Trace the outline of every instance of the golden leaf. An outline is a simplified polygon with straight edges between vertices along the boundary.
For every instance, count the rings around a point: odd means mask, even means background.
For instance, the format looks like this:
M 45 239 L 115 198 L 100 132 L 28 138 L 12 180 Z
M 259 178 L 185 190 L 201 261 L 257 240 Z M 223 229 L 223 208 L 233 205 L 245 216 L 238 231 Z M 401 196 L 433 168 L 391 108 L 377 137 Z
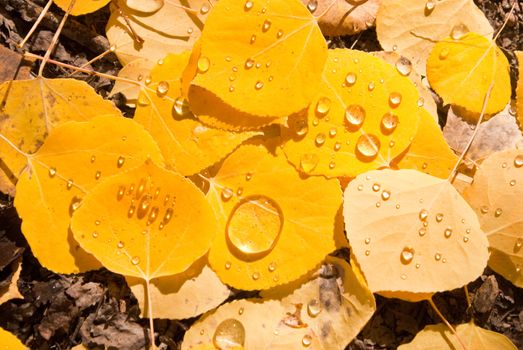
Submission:
M 480 227 L 476 214 L 448 181 L 440 179 L 412 170 L 383 170 L 368 172 L 359 176 L 351 182 L 345 192 L 344 213 L 347 234 L 353 253 L 367 280 L 370 289 L 374 292 L 432 293 L 461 287 L 481 275 L 488 260 L 488 242 Z M 405 294 L 397 294 L 401 298 L 411 299 Z
M 23 219 L 22 230 L 35 256 L 43 266 L 53 271 L 63 273 L 74 273 L 99 268 L 99 262 L 78 246 L 69 229 L 71 215 L 80 205 L 82 197 L 106 177 L 140 165 L 150 157 L 156 161 L 162 161 L 159 149 L 152 139 L 141 126 L 129 119 L 111 116 L 95 117 L 87 122 L 69 122 L 55 128 L 39 150 L 33 155 L 28 156 L 26 169 L 21 176 L 17 185 L 17 193 L 14 203 L 19 215 Z
M 183 71 L 189 59 L 189 52 L 176 55 L 169 55 L 160 61 L 151 72 L 149 84 L 143 87 L 139 98 L 134 119 L 148 130 L 158 143 L 166 160 L 167 166 L 175 169 L 183 175 L 192 175 L 210 166 L 224 158 L 244 141 L 259 133 L 256 132 L 235 133 L 208 127 L 194 118 L 181 91 L 181 80 Z
M 490 40 L 476 33 L 470 32 L 465 34 L 461 33 L 457 34 L 453 33 L 452 37 L 445 39 L 434 46 L 427 61 L 427 77 L 431 86 L 443 99 L 445 104 L 454 104 L 474 113 L 482 112 L 484 101 L 489 93 L 485 111 L 486 116 L 493 114 L 502 110 L 510 102 L 511 89 L 508 60 L 502 51 Z
M 465 196 L 478 215 L 482 228 L 485 232 L 490 243 L 491 254 L 488 266 L 519 287 L 523 287 L 523 236 L 523 208 L 520 204 L 523 193 L 523 150 L 512 149 L 492 154 L 482 162 L 474 177 L 472 185 L 465 190 Z
M 125 97 L 127 106 L 132 107 L 136 107 L 137 101 L 140 93 L 141 87 L 137 82 L 146 81 L 149 76 L 151 70 L 154 66 L 154 62 L 144 58 L 138 58 L 125 65 L 118 73 L 118 77 L 126 80 L 116 80 L 112 90 L 109 95 L 109 98 L 116 94 L 120 93 Z
M 195 261 L 207 252 L 216 231 L 216 219 L 202 192 L 191 182 L 178 174 L 159 167 L 150 160 L 141 166 L 108 178 L 90 191 L 84 198 L 81 205 L 72 217 L 71 226 L 75 238 L 84 249 L 92 254 L 108 269 L 114 272 L 147 280 L 179 273 L 187 269 Z
M 243 145 L 226 159 L 216 175 L 210 179 L 210 188 L 207 194 L 208 199 L 217 214 L 219 229 L 209 254 L 210 264 L 223 282 L 234 287 L 247 290 L 264 289 L 294 280 L 308 272 L 323 260 L 326 255 L 335 249 L 334 239 L 335 218 L 341 204 L 341 195 L 338 181 L 316 177 L 302 178 L 287 162 L 283 154 L 271 155 L 263 146 Z
M 71 79 L 47 79 L 39 77 L 33 80 L 25 80 L 5 82 L 0 87 L 0 136 L 1 172 L 9 178 L 10 182 L 2 184 L 1 192 L 13 192 L 18 177 L 26 164 L 26 158 L 14 149 L 13 145 L 23 152 L 28 153 L 35 153 L 52 129 L 63 122 L 72 120 L 79 121 L 88 120 L 97 115 L 121 115 L 120 111 L 115 108 L 111 102 L 103 100 L 91 87 L 84 82 Z
M 523 131 L 523 78 L 520 77 L 518 80 L 516 94 L 517 94 L 516 101 L 517 119 L 520 127 Z M 519 72 L 523 72 L 523 51 L 515 51 L 515 54 L 517 58 L 518 62 L 518 70 Z
M 97 11 L 109 3 L 112 0 L 76 0 L 70 12 L 71 15 L 76 16 L 82 15 Z M 53 0 L 53 2 L 63 10 L 66 11 L 68 10 L 71 4 L 72 0 Z
M 421 108 L 418 104 L 418 93 L 412 82 L 406 77 L 381 59 L 360 51 L 338 49 L 329 51 L 329 57 L 326 65 L 320 90 L 309 108 L 307 119 L 301 116 L 289 119 L 289 127 L 282 130 L 282 135 L 290 140 L 284 145 L 285 154 L 291 163 L 302 172 L 314 175 L 324 175 L 328 177 L 354 176 L 371 169 L 388 166 L 393 158 L 402 153 L 409 145 L 417 130 Z
M 382 47 L 387 51 L 396 51 L 410 60 L 418 73 L 425 75 L 426 63 L 429 54 L 435 43 L 449 36 L 454 28 L 458 29 L 464 27 L 490 38 L 494 32 L 483 12 L 470 0 L 382 0 L 378 11 L 376 21 L 376 30 L 378 39 Z
M 457 350 L 464 349 L 457 338 L 448 328 L 444 323 L 434 325 L 429 325 L 419 332 L 411 342 L 407 344 L 400 345 L 397 350 L 438 350 L 442 349 Z M 514 344 L 504 335 L 493 331 L 484 329 L 477 326 L 471 321 L 470 323 L 462 324 L 455 327 L 457 334 L 467 347 L 467 349 L 480 350 L 489 350 L 493 349 L 500 350 L 516 350 Z
M 0 348 L 4 350 L 23 350 L 27 349 L 17 337 L 11 333 L 1 328 L 0 329 Z
M 264 0 L 250 1 L 224 0 L 217 3 L 208 18 L 201 37 L 201 55 L 198 61 L 198 73 L 192 83 L 209 91 L 234 108 L 244 112 L 262 117 L 285 117 L 304 108 L 309 104 L 317 89 L 327 52 L 326 44 L 314 18 L 299 0 L 276 1 Z

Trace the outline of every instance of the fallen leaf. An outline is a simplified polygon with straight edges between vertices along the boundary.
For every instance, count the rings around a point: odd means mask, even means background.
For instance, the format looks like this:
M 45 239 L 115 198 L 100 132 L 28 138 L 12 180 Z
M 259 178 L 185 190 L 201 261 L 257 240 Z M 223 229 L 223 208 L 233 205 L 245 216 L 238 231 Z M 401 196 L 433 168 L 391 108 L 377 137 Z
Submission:
M 490 243 L 491 254 L 489 262 L 490 267 L 518 287 L 523 287 L 523 274 L 521 270 L 523 266 L 523 208 L 520 204 L 523 193 L 523 150 L 511 149 L 492 154 L 482 162 L 474 177 L 472 185 L 465 190 L 465 197 L 478 215 L 481 225 Z
M 322 349 L 344 349 L 361 330 L 376 310 L 376 306 L 374 298 L 363 279 L 359 279 L 354 272 L 352 267 L 344 260 L 328 256 L 323 264 L 306 283 L 301 284 L 293 283 L 262 292 L 261 296 L 265 298 L 280 299 L 283 306 L 288 310 L 293 310 L 296 305 L 303 305 L 300 315 L 301 321 L 307 325 L 314 337 L 318 339 Z
M 208 0 L 174 0 L 164 1 L 163 7 L 152 13 L 146 13 L 134 10 L 128 6 L 125 0 L 118 0 L 117 4 L 130 23 L 133 31 L 142 39 L 143 43 L 138 42 L 118 9 L 113 8 L 106 29 L 106 34 L 110 43 L 115 46 L 115 52 L 120 62 L 125 65 L 138 58 L 143 58 L 154 61 L 164 58 L 168 54 L 180 53 L 191 49 L 196 40 L 200 37 L 202 28 L 208 13 L 212 8 Z
M 326 35 L 331 36 L 352 35 L 360 32 L 373 26 L 375 21 L 378 8 L 380 4 L 380 0 L 360 0 L 356 1 L 338 0 L 301 0 L 312 13 L 318 16 L 317 20 L 321 30 Z
M 438 350 L 442 349 L 459 350 L 464 349 L 457 338 L 444 323 L 434 325 L 429 325 L 419 332 L 411 342 L 407 344 L 400 345 L 397 350 Z M 490 330 L 487 330 L 477 326 L 472 322 L 455 326 L 455 330 L 464 343 L 467 349 L 482 350 L 489 350 L 493 349 L 502 350 L 515 350 L 516 348 L 512 342 L 504 335 Z
M 493 153 L 507 149 L 514 149 L 518 145 L 523 143 L 523 137 L 514 117 L 511 113 L 511 108 L 509 104 L 504 110 L 479 125 L 479 129 L 466 155 L 465 159 L 474 164 L 484 159 Z M 443 131 L 446 140 L 452 149 L 459 153 L 463 152 L 474 132 L 475 125 L 469 123 L 454 112 L 453 108 L 450 108 L 447 117 L 447 121 Z
M 11 280 L 8 286 L 4 290 L 4 288 L 0 289 L 0 305 L 10 300 L 19 298 L 23 299 L 24 298 L 21 294 L 18 289 L 18 282 L 22 268 L 21 261 L 17 261 L 19 262 L 14 263 L 13 274 L 10 279 Z
M 435 43 L 449 36 L 454 28 L 463 25 L 471 31 L 481 34 L 491 39 L 494 31 L 482 11 L 474 4 L 473 0 L 423 0 L 382 0 L 376 17 L 376 29 L 378 40 L 385 51 L 396 51 L 410 60 L 418 73 L 425 75 L 425 66 L 430 52 Z
M 324 259 L 326 255 L 335 249 L 334 239 L 335 219 L 341 204 L 341 195 L 338 181 L 334 179 L 330 180 L 320 177 L 301 177 L 287 162 L 283 154 L 271 155 L 263 145 L 244 145 L 239 148 L 225 160 L 215 176 L 209 179 L 210 188 L 207 194 L 208 199 L 217 214 L 219 228 L 209 254 L 209 262 L 223 282 L 236 288 L 247 290 L 265 289 L 294 280 L 311 270 Z
M 181 77 L 189 58 L 189 52 L 176 55 L 169 55 L 161 60 L 161 64 L 157 64 L 150 74 L 150 83 L 142 88 L 134 119 L 148 130 L 158 143 L 168 166 L 185 175 L 193 175 L 223 159 L 243 142 L 260 133 L 254 132 L 235 133 L 212 128 L 205 125 L 194 118 L 181 91 Z
M 94 12 L 100 9 L 109 3 L 112 0 L 74 0 L 75 2 L 72 7 L 70 13 L 71 15 L 76 16 L 82 15 Z M 68 10 L 73 0 L 53 0 L 54 3 L 63 10 L 66 11 Z
M 222 0 L 215 5 L 207 20 L 201 38 L 201 55 L 198 61 L 198 73 L 192 83 L 209 91 L 234 108 L 244 112 L 262 117 L 284 117 L 307 107 L 316 92 L 327 53 L 327 46 L 314 18 L 299 0 L 276 1 L 262 0 L 252 1 Z
M 1 328 L 0 329 L 0 345 L 1 349 L 6 350 L 23 350 L 27 349 L 17 337 L 11 333 Z
M 393 166 L 402 169 L 414 169 L 427 174 L 445 179 L 449 177 L 452 170 L 456 164 L 458 159 L 453 151 L 446 142 L 439 126 L 432 116 L 425 110 L 421 110 L 421 120 L 416 134 L 409 148 L 392 163 Z
M 164 5 L 164 0 L 126 0 L 126 4 L 130 9 L 141 12 L 148 13 L 153 13 L 161 9 Z
M 433 48 L 427 62 L 427 77 L 431 86 L 442 98 L 445 104 L 454 104 L 474 113 L 481 113 L 487 95 L 488 99 L 485 110 L 485 120 L 491 115 L 500 111 L 509 103 L 511 94 L 511 86 L 509 72 L 509 63 L 504 53 L 490 40 L 473 32 L 465 32 L 465 28 L 460 28 L 464 31 L 453 32 L 451 36 L 437 43 Z
M 52 129 L 61 123 L 72 120 L 77 121 L 88 120 L 97 115 L 111 115 L 118 116 L 122 113 L 115 108 L 111 102 L 104 100 L 88 85 L 84 82 L 71 79 L 47 79 L 39 77 L 33 80 L 25 80 L 5 82 L 0 87 L 0 136 L 1 172 L 9 178 L 9 183 L 0 183 L 2 192 L 13 192 L 18 177 L 26 165 L 26 158 L 14 148 L 29 154 L 36 152 Z
M 99 262 L 78 246 L 69 229 L 71 215 L 80 205 L 82 198 L 106 177 L 140 165 L 150 157 L 158 162 L 162 161 L 159 149 L 152 138 L 140 125 L 129 119 L 111 116 L 94 117 L 89 122 L 69 122 L 55 128 L 38 151 L 27 158 L 27 167 L 19 179 L 14 203 L 19 215 L 22 219 L 22 230 L 35 256 L 44 267 L 59 273 L 75 273 L 101 267 Z
M 121 93 L 126 99 L 126 105 L 132 108 L 136 107 L 141 88 L 139 82 L 145 81 L 149 76 L 151 70 L 155 64 L 154 62 L 144 58 L 138 58 L 125 65 L 118 73 L 118 78 L 122 78 L 126 80 L 117 79 L 109 95 L 110 98 L 116 94 Z
M 383 170 L 368 172 L 359 176 L 350 183 L 345 192 L 344 213 L 347 234 L 353 253 L 367 280 L 370 290 L 374 292 L 382 292 L 433 293 L 458 288 L 474 280 L 484 271 L 488 258 L 488 242 L 480 226 L 475 213 L 448 181 L 433 177 L 414 170 Z M 408 296 L 399 294 L 398 297 L 410 300 Z
M 178 174 L 159 167 L 151 161 L 147 161 L 144 165 L 108 178 L 90 191 L 83 199 L 81 205 L 72 217 L 71 226 L 75 238 L 84 249 L 92 254 L 109 270 L 128 276 L 141 278 L 145 280 L 177 274 L 185 270 L 195 261 L 206 253 L 216 232 L 216 218 L 203 193 L 190 181 Z
M 153 279 L 150 283 L 150 295 L 152 306 L 152 311 L 155 318 L 180 319 L 185 319 L 197 316 L 217 307 L 230 296 L 230 291 L 226 286 L 222 284 L 218 277 L 207 265 L 207 258 L 203 257 L 198 260 L 188 269 L 180 274 Z M 126 280 L 134 295 L 137 299 L 140 307 L 142 317 L 147 317 L 148 313 L 148 307 L 146 291 L 144 282 L 140 279 L 135 277 L 127 277 Z
M 401 73 L 381 59 L 360 51 L 338 49 L 330 50 L 320 89 L 309 108 L 307 117 L 289 118 L 289 128 L 282 128 L 282 136 L 288 140 L 284 146 L 284 152 L 291 163 L 301 172 L 313 175 L 324 175 L 328 177 L 353 177 L 368 170 L 388 166 L 392 160 L 406 149 L 416 133 L 419 121 L 419 114 L 422 109 L 418 105 L 418 93 L 412 82 Z

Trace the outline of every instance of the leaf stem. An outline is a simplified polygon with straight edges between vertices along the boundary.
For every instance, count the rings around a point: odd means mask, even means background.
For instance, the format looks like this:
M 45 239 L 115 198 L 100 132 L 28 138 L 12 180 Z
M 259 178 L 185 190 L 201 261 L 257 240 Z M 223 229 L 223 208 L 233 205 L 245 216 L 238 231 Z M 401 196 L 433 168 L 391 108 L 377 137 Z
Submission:
M 458 335 L 456 330 L 455 329 L 448 321 L 443 315 L 437 307 L 432 298 L 427 299 L 429 303 L 433 309 L 440 318 L 450 330 L 453 333 L 460 344 L 463 350 L 468 350 L 460 336 Z
M 146 277 L 145 282 L 146 291 L 147 299 L 147 310 L 149 321 L 150 340 L 151 344 L 151 349 L 154 350 L 156 349 L 155 343 L 154 328 L 154 320 L 153 315 L 152 302 L 150 290 L 150 279 Z
M 73 76 L 77 73 L 79 72 L 78 68 L 84 68 L 96 61 L 104 57 L 110 53 L 113 53 L 115 50 L 116 48 L 117 47 L 113 45 L 107 50 L 103 52 L 97 56 L 87 62 L 83 64 L 79 67 L 75 67 L 72 72 L 68 75 L 68 77 L 72 77 Z
M 24 38 L 18 45 L 19 48 L 22 48 L 32 35 L 36 29 L 47 13 L 49 9 L 53 3 L 53 0 L 49 0 L 48 2 L 42 10 L 40 14 L 30 30 Z

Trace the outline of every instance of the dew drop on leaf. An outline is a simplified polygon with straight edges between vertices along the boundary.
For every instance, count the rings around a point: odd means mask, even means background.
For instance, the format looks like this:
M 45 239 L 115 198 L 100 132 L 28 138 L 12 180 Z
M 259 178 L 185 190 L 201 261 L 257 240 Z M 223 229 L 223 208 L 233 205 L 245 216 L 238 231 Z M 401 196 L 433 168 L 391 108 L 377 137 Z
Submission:
M 427 220 L 428 216 L 428 211 L 426 209 L 422 209 L 419 213 L 419 219 L 423 221 Z
M 430 14 L 434 9 L 436 5 L 436 4 L 435 0 L 427 0 L 425 6 L 425 8 L 426 14 Z
M 439 253 L 435 253 L 434 258 L 436 261 L 440 261 L 441 259 L 441 254 Z
M 465 25 L 461 23 L 456 25 L 452 28 L 450 35 L 453 40 L 459 40 L 469 32 L 469 28 Z
M 436 216 L 436 220 L 437 222 L 441 222 L 443 219 L 444 215 L 442 213 L 438 213 Z
M 399 106 L 402 100 L 402 96 L 400 93 L 396 92 L 392 92 L 389 96 L 389 105 L 393 108 L 395 108 Z
M 204 73 L 208 71 L 210 67 L 210 62 L 208 58 L 206 57 L 201 57 L 198 59 L 197 66 L 198 70 L 200 73 Z
M 412 64 L 410 60 L 404 57 L 401 57 L 396 61 L 395 66 L 396 68 L 399 73 L 404 76 L 408 76 L 411 73 L 412 69 Z
M 53 178 L 56 175 L 57 171 L 55 167 L 50 167 L 48 170 L 49 177 Z
M 323 116 L 327 114 L 329 112 L 331 104 L 331 100 L 329 98 L 325 97 L 321 97 L 318 101 L 316 105 L 316 113 L 321 116 Z
M 316 317 L 321 313 L 322 309 L 322 307 L 320 302 L 318 299 L 314 298 L 315 299 L 310 300 L 307 305 L 307 312 L 310 317 Z
M 138 265 L 140 262 L 140 258 L 137 256 L 135 256 L 131 258 L 131 263 L 134 265 Z
M 418 231 L 419 236 L 422 237 L 426 234 L 426 229 L 424 228 L 420 228 Z
M 372 189 L 374 192 L 378 192 L 379 191 L 381 187 L 380 184 L 376 183 L 374 185 L 373 183 Z
M 73 180 L 71 179 L 70 178 L 67 182 L 66 186 L 68 190 L 72 188 L 73 184 Z
M 380 146 L 380 141 L 375 135 L 371 134 L 366 134 L 360 136 L 357 141 L 356 146 L 357 151 L 363 156 L 366 157 L 371 158 L 375 157 L 378 153 Z
M 318 4 L 317 0 L 309 0 L 308 5 L 307 3 L 307 7 L 310 12 L 314 12 L 317 8 Z
M 309 335 L 304 335 L 302 339 L 302 345 L 305 347 L 309 347 L 312 343 L 312 337 Z
M 125 161 L 125 157 L 121 156 L 120 155 L 117 161 L 117 167 L 119 168 L 123 166 Z
M 384 190 L 381 195 L 381 197 L 384 201 L 388 201 L 386 200 L 390 199 L 391 194 L 390 191 L 386 190 Z
M 449 227 L 444 230 L 444 234 L 445 238 L 450 238 L 452 234 L 452 229 Z
M 252 9 L 254 4 L 253 5 L 253 1 L 249 0 L 247 0 L 245 3 L 244 7 L 245 11 L 248 11 Z
M 157 86 L 156 91 L 159 96 L 164 96 L 169 90 L 169 83 L 165 81 L 160 81 Z
M 348 124 L 348 127 L 351 131 L 360 127 L 363 123 L 365 119 L 366 113 L 364 109 L 364 108 L 359 105 L 353 104 L 354 105 L 350 105 L 346 108 L 345 115 L 345 119 Z
M 519 154 L 521 155 L 517 155 L 514 159 L 514 166 L 518 168 L 523 166 L 523 155 Z
M 350 72 L 346 75 L 345 81 L 348 86 L 350 86 L 354 85 L 357 79 L 356 73 Z
M 317 134 L 317 135 L 315 139 L 315 142 L 317 146 L 322 146 L 325 142 L 326 138 L 325 134 L 321 133 Z
M 496 217 L 498 217 L 502 215 L 503 211 L 501 208 L 497 208 L 495 211 L 495 213 L 494 213 Z
M 315 154 L 303 154 L 300 159 L 300 168 L 306 173 L 308 173 L 315 169 L 319 161 L 319 157 Z
M 221 197 L 223 201 L 228 201 L 233 195 L 233 190 L 227 187 L 226 187 L 222 189 L 221 193 Z
M 245 342 L 245 329 L 243 325 L 239 320 L 231 318 L 223 321 L 216 327 L 213 337 L 213 344 L 219 349 L 228 349 L 238 347 L 243 347 Z
M 267 19 L 268 20 L 265 20 L 263 24 L 262 29 L 263 32 L 267 32 L 270 28 L 272 23 L 271 22 L 271 21 Z
M 179 116 L 184 116 L 188 114 L 190 110 L 187 102 L 185 98 L 181 97 L 177 97 L 173 105 L 173 109 L 175 114 Z
M 255 89 L 258 90 L 260 90 L 262 87 L 263 89 L 264 83 L 260 81 L 257 81 L 255 85 Z
M 392 113 L 392 112 L 388 112 L 383 115 L 381 122 L 382 127 L 383 131 L 387 134 L 393 132 L 396 128 L 398 124 L 399 120 L 398 116 Z

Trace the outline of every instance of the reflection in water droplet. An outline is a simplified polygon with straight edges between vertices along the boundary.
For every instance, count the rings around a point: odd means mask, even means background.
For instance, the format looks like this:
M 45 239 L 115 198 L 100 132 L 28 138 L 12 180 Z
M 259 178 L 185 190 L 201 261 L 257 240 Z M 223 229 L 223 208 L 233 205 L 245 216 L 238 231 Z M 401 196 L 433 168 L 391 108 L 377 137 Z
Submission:
M 205 14 L 209 12 L 210 8 L 208 4 L 206 3 L 204 3 L 201 8 L 200 10 L 201 14 Z
M 417 106 L 419 107 L 423 107 L 424 105 L 424 99 L 425 98 L 421 97 L 417 100 Z
M 250 181 L 252 178 L 252 173 L 246 173 L 245 177 L 246 181 Z
M 325 97 L 320 97 L 316 105 L 316 113 L 321 116 L 323 116 L 327 114 L 329 112 L 331 104 L 331 100 L 329 98 Z
M 369 81 L 368 88 L 369 91 L 373 91 L 375 88 L 375 84 L 372 80 L 370 83 Z
M 99 171 L 98 170 L 95 174 L 95 179 L 98 180 L 101 176 L 101 172 Z
M 95 162 L 96 158 L 95 154 L 94 156 L 93 154 L 90 159 L 90 162 L 93 163 Z
M 378 192 L 379 191 L 381 187 L 380 184 L 376 183 L 374 185 L 373 183 L 372 189 L 374 192 Z
M 48 170 L 49 177 L 53 178 L 56 175 L 57 171 L 55 167 L 50 167 Z
M 300 168 L 306 173 L 313 171 L 316 167 L 319 161 L 319 157 L 315 154 L 303 154 L 300 159 Z
M 165 81 L 160 81 L 157 86 L 156 91 L 159 96 L 164 96 L 169 91 L 169 87 L 170 87 L 169 83 Z
M 516 180 L 514 179 L 512 179 L 509 183 L 510 186 L 515 186 L 516 184 Z
M 197 66 L 197 67 L 200 73 L 204 73 L 208 71 L 210 67 L 210 60 L 206 57 L 201 57 L 198 59 Z
M 243 347 L 245 343 L 245 329 L 243 325 L 239 320 L 232 318 L 222 321 L 216 328 L 213 337 L 213 345 L 219 349 L 229 349 L 234 348 Z
M 350 72 L 346 75 L 345 80 L 346 84 L 349 86 L 350 86 L 354 85 L 357 79 L 356 73 Z
M 268 267 L 268 271 L 270 272 L 274 272 L 276 270 L 276 266 L 274 262 L 270 262 L 272 263 L 269 263 Z
M 369 256 L 370 254 L 370 250 L 366 250 L 365 253 L 366 256 Z
M 339 151 L 341 148 L 341 144 L 340 142 L 336 142 L 334 145 L 334 149 L 335 151 Z
M 454 26 L 451 31 L 451 35 L 450 35 L 453 40 L 459 40 L 465 36 L 469 31 L 468 27 L 462 23 L 459 24 Z
M 336 167 L 336 163 L 334 161 L 330 161 L 329 164 L 329 169 L 334 169 Z
M 159 211 L 159 208 L 157 207 L 153 207 L 150 212 L 148 217 L 147 224 L 149 225 L 153 223 L 156 219 L 158 215 Z
M 378 138 L 374 135 L 370 134 L 364 134 L 359 137 L 356 144 L 356 149 L 359 153 L 365 157 L 371 158 L 375 157 L 378 153 L 380 146 L 380 142 Z
M 307 312 L 310 317 L 316 317 L 321 313 L 322 309 L 322 307 L 320 301 L 317 299 L 313 299 L 309 301 L 307 305 Z
M 277 33 L 277 38 L 281 38 L 282 37 L 284 33 L 283 30 L 279 30 Z
M 117 248 L 121 249 L 124 248 L 125 245 L 123 241 L 119 241 L 117 245 Z
M 463 237 L 463 242 L 467 243 L 469 241 L 469 237 Z
M 256 43 L 255 42 L 256 40 L 256 36 L 257 35 L 253 34 L 250 39 L 250 44 Z
M 399 106 L 402 100 L 402 96 L 400 93 L 396 92 L 392 92 L 389 96 L 389 105 L 393 108 L 395 108 Z
M 412 69 L 412 65 L 410 60 L 404 57 L 401 57 L 396 61 L 395 66 L 396 68 L 399 73 L 404 76 L 408 76 L 411 73 Z
M 134 265 L 138 265 L 140 262 L 140 258 L 137 256 L 135 256 L 131 258 L 131 263 Z
M 367 238 L 365 238 L 364 242 L 366 243 L 364 244 L 368 244 L 366 245 L 370 244 L 371 240 L 368 236 Z
M 189 105 L 186 99 L 185 98 L 180 96 L 181 97 L 176 98 L 176 99 L 173 105 L 173 109 L 176 115 L 180 116 L 184 116 L 188 114 L 190 112 Z
M 97 238 L 99 237 L 99 233 L 95 231 L 92 233 L 92 237 L 96 239 Z
M 363 107 L 362 106 L 353 104 L 354 105 L 350 105 L 346 108 L 345 115 L 345 119 L 350 129 L 357 128 L 361 127 L 365 119 L 366 113 Z
M 247 69 L 249 69 L 253 67 L 255 62 L 254 61 L 252 58 L 248 58 L 245 62 L 244 67 Z
M 317 134 L 317 135 L 315 139 L 315 142 L 317 146 L 322 146 L 325 142 L 326 138 L 325 134 L 321 133 Z
M 392 113 L 392 112 L 388 112 L 384 114 L 382 118 L 381 123 L 383 130 L 385 133 L 389 133 L 393 132 L 396 128 L 398 124 L 399 120 L 398 116 Z
M 227 238 L 231 245 L 237 249 L 237 253 L 248 256 L 253 256 L 257 257 L 262 256 L 270 252 L 274 247 L 279 237 L 283 223 L 283 215 L 278 205 L 271 199 L 265 196 L 251 196 L 243 199 L 236 205 L 231 214 L 226 228 Z

